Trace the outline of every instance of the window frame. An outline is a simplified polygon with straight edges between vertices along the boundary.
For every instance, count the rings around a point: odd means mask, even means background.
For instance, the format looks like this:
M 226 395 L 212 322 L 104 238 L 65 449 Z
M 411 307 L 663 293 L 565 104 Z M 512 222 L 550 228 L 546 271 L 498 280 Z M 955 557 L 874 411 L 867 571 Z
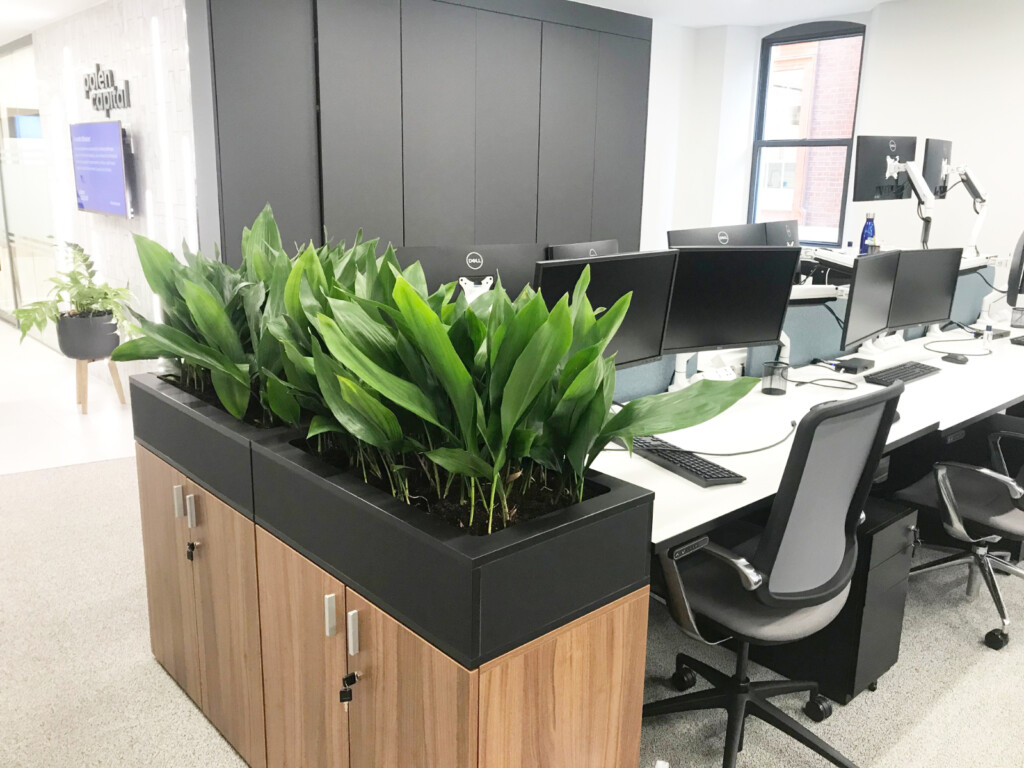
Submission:
M 837 247 L 842 245 L 849 188 L 857 114 L 863 69 L 866 26 L 858 23 L 841 21 L 819 21 L 792 26 L 773 33 L 762 39 L 760 58 L 748 202 L 748 223 L 755 223 L 757 199 L 758 168 L 762 150 L 776 148 L 845 147 L 846 159 L 837 238 L 835 242 L 806 240 L 801 238 L 800 243 L 815 246 Z M 783 139 L 767 140 L 763 138 L 767 90 L 770 77 L 771 50 L 776 45 L 837 39 L 861 36 L 862 42 L 858 72 L 858 79 L 854 110 L 854 121 L 849 139 L 830 138 L 820 139 Z

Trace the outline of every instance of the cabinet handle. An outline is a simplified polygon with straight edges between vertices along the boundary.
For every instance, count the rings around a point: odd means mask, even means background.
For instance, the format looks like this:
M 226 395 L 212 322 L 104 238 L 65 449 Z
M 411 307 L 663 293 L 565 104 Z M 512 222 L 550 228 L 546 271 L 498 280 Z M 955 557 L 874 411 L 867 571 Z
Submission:
M 337 633 L 336 608 L 336 598 L 335 594 L 329 594 L 324 596 L 325 626 L 325 633 L 327 637 L 334 637 Z
M 347 642 L 348 654 L 355 657 L 359 652 L 359 623 L 358 610 L 347 611 Z
M 197 524 L 196 517 L 196 503 L 194 494 L 188 494 L 185 498 L 187 521 L 188 528 L 191 529 L 195 528 Z
M 174 517 L 179 518 L 183 517 L 185 513 L 184 510 L 183 489 L 183 485 L 174 485 L 172 491 L 174 511 Z

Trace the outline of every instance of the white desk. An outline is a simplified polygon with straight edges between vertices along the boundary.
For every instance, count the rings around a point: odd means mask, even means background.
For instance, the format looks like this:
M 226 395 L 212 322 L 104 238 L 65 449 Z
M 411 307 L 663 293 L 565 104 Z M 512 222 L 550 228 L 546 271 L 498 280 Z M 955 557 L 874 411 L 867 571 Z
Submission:
M 938 339 L 921 339 L 905 343 L 876 357 L 876 370 L 910 360 L 926 362 L 942 369 L 942 373 L 909 383 L 898 405 L 900 420 L 892 425 L 886 447 L 887 452 L 938 429 L 945 435 L 1024 400 L 1024 347 L 1013 346 L 1005 339 L 992 342 L 992 356 L 971 357 L 965 366 L 939 360 L 945 352 L 969 353 L 982 351 L 982 341 L 945 343 Z M 671 472 L 623 450 L 608 450 L 597 459 L 594 468 L 655 492 L 652 540 L 657 551 L 711 530 L 729 517 L 776 494 L 792 443 L 792 436 L 776 447 L 755 453 L 732 457 L 707 456 L 711 460 L 747 477 L 745 483 L 701 488 Z M 810 366 L 791 370 L 791 380 L 833 377 L 860 383 L 858 390 L 836 389 L 810 385 L 798 386 L 791 382 L 784 396 L 763 395 L 759 386 L 726 412 L 703 424 L 660 437 L 686 450 L 725 453 L 757 448 L 778 441 L 816 404 L 853 397 L 876 389 L 858 376 L 833 373 L 819 367 Z M 945 334 L 947 340 L 968 338 L 962 331 Z M 926 343 L 945 351 L 936 353 L 923 348 Z

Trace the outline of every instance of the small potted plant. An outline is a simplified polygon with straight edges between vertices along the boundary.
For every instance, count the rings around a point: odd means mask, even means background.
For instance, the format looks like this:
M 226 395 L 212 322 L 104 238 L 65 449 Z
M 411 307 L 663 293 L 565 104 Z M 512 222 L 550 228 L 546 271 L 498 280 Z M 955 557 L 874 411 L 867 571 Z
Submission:
M 61 352 L 67 357 L 78 360 L 94 360 L 108 358 L 120 342 L 119 331 L 127 328 L 127 302 L 132 298 L 128 288 L 118 288 L 95 280 L 96 272 L 92 259 L 79 244 L 67 243 L 73 255 L 72 268 L 50 279 L 54 286 L 50 293 L 50 298 L 32 303 L 15 310 L 15 315 L 20 325 L 22 341 L 33 328 L 42 330 L 51 322 L 56 324 L 58 344 Z

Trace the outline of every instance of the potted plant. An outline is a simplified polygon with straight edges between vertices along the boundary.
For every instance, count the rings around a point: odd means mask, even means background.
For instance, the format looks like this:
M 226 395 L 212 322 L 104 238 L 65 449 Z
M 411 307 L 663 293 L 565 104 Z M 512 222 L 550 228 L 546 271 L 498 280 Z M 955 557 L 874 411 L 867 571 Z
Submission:
M 123 331 L 128 327 L 127 304 L 131 297 L 129 289 L 112 287 L 107 283 L 96 283 L 96 271 L 92 260 L 80 245 L 67 243 L 72 253 L 72 268 L 49 279 L 54 284 L 48 299 L 35 302 L 15 310 L 15 316 L 19 323 L 22 341 L 34 327 L 41 331 L 50 323 L 56 323 L 58 344 L 62 353 L 69 358 L 86 361 L 108 358 L 119 343 L 119 328 Z

